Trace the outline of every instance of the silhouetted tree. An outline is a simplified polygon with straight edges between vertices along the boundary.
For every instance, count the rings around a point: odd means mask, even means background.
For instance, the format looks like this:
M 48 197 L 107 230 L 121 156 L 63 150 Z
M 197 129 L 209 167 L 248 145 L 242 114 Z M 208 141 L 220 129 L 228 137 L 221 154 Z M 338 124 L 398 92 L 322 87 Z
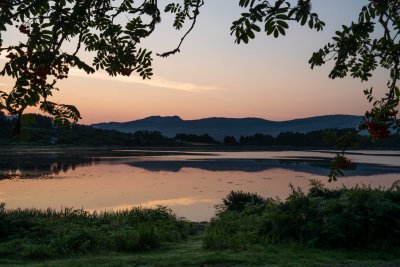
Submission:
M 235 138 L 234 136 L 225 136 L 224 139 L 224 145 L 231 146 L 237 146 L 239 144 Z
M 175 135 L 175 140 L 178 140 L 182 142 L 197 143 L 210 144 L 214 144 L 218 143 L 216 140 L 209 135 L 207 134 L 200 135 L 192 134 L 187 134 L 179 133 Z
M 5 112 L 0 111 L 0 138 L 10 138 L 11 136 L 11 131 L 12 127 L 11 123 L 7 118 L 4 113 Z
M 270 146 L 275 145 L 275 138 L 270 135 L 260 134 L 262 133 L 258 133 L 253 135 L 247 136 L 241 136 L 239 141 L 240 145 L 253 146 Z
M 53 121 L 51 117 L 39 115 L 40 114 L 23 114 L 22 119 L 23 124 L 33 128 L 40 128 L 51 129 L 53 126 Z

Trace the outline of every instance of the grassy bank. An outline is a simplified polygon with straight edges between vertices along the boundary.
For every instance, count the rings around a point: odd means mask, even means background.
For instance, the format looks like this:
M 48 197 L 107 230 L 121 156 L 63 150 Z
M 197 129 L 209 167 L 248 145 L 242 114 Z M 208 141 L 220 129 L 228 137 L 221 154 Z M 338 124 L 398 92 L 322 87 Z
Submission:
M 0 205 L 0 265 L 5 266 L 207 266 L 400 266 L 400 187 L 398 183 L 387 189 L 373 189 L 365 186 L 353 188 L 327 189 L 314 180 L 310 189 L 307 193 L 292 187 L 292 194 L 284 201 L 264 198 L 255 194 L 239 192 L 231 192 L 219 207 L 219 211 L 204 230 L 198 224 L 179 219 L 165 207 L 153 209 L 134 209 L 127 211 L 90 214 L 84 211 L 67 209 L 62 211 L 18 210 L 7 210 L 4 205 Z
M 256 246 L 249 250 L 241 251 L 225 250 L 217 251 L 204 249 L 201 234 L 189 237 L 186 241 L 179 243 L 170 245 L 151 251 L 136 253 L 118 253 L 112 252 L 93 255 L 83 255 L 43 261 L 16 259 L 12 260 L 3 258 L 0 258 L 0 266 L 45 266 L 52 267 L 105 266 L 109 267 L 132 266 L 155 266 L 159 267 L 172 266 L 182 267 L 191 266 L 225 267 L 232 266 L 239 266 L 243 267 L 252 266 L 289 266 L 298 267 L 329 266 L 334 267 L 355 266 L 361 267 L 382 266 L 389 267 L 400 266 L 400 253 L 387 252 L 383 251 L 357 251 L 335 250 L 326 250 L 309 248 L 293 245 L 261 247 Z

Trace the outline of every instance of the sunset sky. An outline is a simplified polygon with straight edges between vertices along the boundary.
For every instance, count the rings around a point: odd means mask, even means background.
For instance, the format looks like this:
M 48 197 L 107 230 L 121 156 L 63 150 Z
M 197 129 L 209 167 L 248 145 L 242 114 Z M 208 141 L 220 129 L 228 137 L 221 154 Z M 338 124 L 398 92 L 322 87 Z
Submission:
M 378 97 L 385 89 L 386 77 L 383 72 L 376 72 L 373 79 L 365 84 L 351 78 L 332 80 L 328 79 L 329 65 L 312 70 L 307 63 L 312 53 L 322 47 L 342 25 L 357 19 L 361 6 L 367 1 L 361 0 L 324 0 L 312 1 L 314 9 L 327 24 L 323 32 L 312 31 L 307 27 L 292 26 L 285 37 L 275 39 L 260 32 L 249 45 L 236 45 L 229 29 L 232 21 L 238 18 L 241 11 L 238 7 L 238 1 L 226 0 L 208 0 L 202 9 L 197 26 L 182 46 L 181 53 L 165 59 L 154 56 L 153 66 L 155 75 L 152 80 L 143 81 L 140 77 L 109 77 L 102 71 L 90 76 L 73 69 L 69 78 L 58 83 L 60 91 L 56 93 L 53 100 L 57 102 L 77 105 L 83 118 L 80 122 L 86 124 L 110 121 L 128 121 L 154 115 L 170 116 L 177 115 L 185 119 L 194 119 L 208 117 L 259 117 L 272 120 L 283 120 L 327 114 L 354 114 L 361 115 L 368 109 L 369 105 L 361 90 L 374 86 Z M 172 27 L 171 20 L 165 17 L 156 32 L 141 45 L 156 52 L 162 52 L 175 48 L 183 32 L 176 32 Z M 0 87 L 6 90 L 11 87 L 12 81 L 1 76 Z M 6 41 L 17 38 L 9 33 L 3 37 Z

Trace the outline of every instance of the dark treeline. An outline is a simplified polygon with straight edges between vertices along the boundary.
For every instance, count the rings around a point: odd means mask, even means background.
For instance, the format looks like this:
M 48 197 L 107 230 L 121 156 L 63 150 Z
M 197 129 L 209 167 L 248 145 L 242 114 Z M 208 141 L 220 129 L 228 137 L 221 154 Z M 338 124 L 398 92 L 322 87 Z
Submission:
M 212 137 L 207 134 L 200 135 L 192 134 L 188 134 L 180 133 L 175 135 L 175 140 L 179 141 L 183 143 L 192 143 L 211 144 L 218 144 L 219 142 L 217 141 Z
M 97 129 L 90 126 L 75 124 L 68 128 L 60 128 L 53 124 L 53 120 L 49 117 L 33 114 L 25 114 L 22 118 L 23 128 L 20 136 L 16 137 L 12 137 L 12 131 L 15 121 L 11 118 L 6 118 L 2 112 L 0 119 L 0 143 L 6 144 L 19 143 L 45 144 L 88 145 L 109 145 L 132 146 L 150 146 L 173 145 L 179 144 L 172 139 L 164 136 L 159 132 L 153 131 L 140 131 L 133 133 L 123 133 L 118 131 L 110 130 Z
M 12 125 L 11 122 L 10 122 L 2 111 L 0 111 L 0 139 L 8 138 L 11 134 L 12 129 Z
M 400 149 L 400 135 L 396 134 L 391 135 L 389 138 L 378 140 L 373 140 L 370 136 L 357 134 L 356 129 L 328 129 L 326 130 L 318 130 L 305 133 L 291 132 L 284 132 L 275 137 L 270 135 L 258 133 L 253 135 L 241 136 L 238 141 L 232 136 L 226 136 L 224 139 L 224 145 L 231 146 L 255 146 L 300 147 L 317 147 L 319 148 L 332 147 L 337 139 L 348 134 L 353 134 L 353 140 L 351 143 L 351 148 L 375 148 L 396 149 Z
M 72 125 L 68 128 L 58 128 L 50 117 L 34 114 L 25 114 L 22 118 L 23 130 L 18 138 L 12 137 L 12 132 L 15 121 L 12 117 L 6 117 L 3 112 L 0 112 L 0 144 L 30 143 L 35 144 L 93 145 L 142 146 L 174 146 L 201 145 L 240 147 L 265 147 L 332 148 L 340 137 L 350 133 L 354 136 L 351 148 L 356 149 L 364 149 L 368 148 L 383 149 L 400 149 L 400 134 L 393 134 L 388 138 L 380 140 L 374 140 L 370 137 L 366 135 L 358 135 L 355 129 L 335 129 L 312 131 L 307 133 L 289 132 L 285 132 L 275 136 L 259 133 L 252 135 L 241 136 L 238 140 L 233 136 L 226 136 L 222 142 L 217 141 L 211 136 L 207 134 L 203 134 L 199 135 L 182 133 L 176 134 L 175 138 L 169 138 L 156 131 L 140 131 L 133 133 L 125 133 L 113 130 L 109 130 L 99 129 L 84 125 Z
M 326 130 L 313 131 L 306 133 L 291 132 L 287 132 L 281 133 L 275 137 L 268 135 L 258 133 L 258 134 L 246 136 L 241 136 L 239 140 L 235 142 L 239 145 L 246 146 L 296 146 L 300 147 L 307 146 L 323 147 L 328 145 L 326 138 L 328 132 L 334 132 L 338 136 L 346 134 L 349 132 L 355 133 L 355 129 L 332 129 Z M 225 144 L 227 140 L 231 143 L 233 142 L 233 137 L 225 138 Z

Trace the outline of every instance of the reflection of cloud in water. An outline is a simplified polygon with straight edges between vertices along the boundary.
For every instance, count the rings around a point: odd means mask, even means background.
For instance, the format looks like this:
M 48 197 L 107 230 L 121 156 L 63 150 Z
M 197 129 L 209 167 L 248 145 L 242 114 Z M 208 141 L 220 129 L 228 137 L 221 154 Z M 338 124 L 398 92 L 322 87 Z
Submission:
M 189 206 L 199 204 L 209 203 L 212 204 L 216 202 L 218 200 L 214 199 L 207 199 L 194 196 L 192 197 L 188 197 L 171 199 L 159 200 L 153 200 L 145 202 L 138 204 L 126 204 L 108 207 L 101 207 L 93 209 L 88 209 L 89 212 L 109 210 L 117 211 L 128 210 L 134 208 L 134 207 L 153 208 L 157 206 L 166 206 L 170 207 L 183 206 Z

